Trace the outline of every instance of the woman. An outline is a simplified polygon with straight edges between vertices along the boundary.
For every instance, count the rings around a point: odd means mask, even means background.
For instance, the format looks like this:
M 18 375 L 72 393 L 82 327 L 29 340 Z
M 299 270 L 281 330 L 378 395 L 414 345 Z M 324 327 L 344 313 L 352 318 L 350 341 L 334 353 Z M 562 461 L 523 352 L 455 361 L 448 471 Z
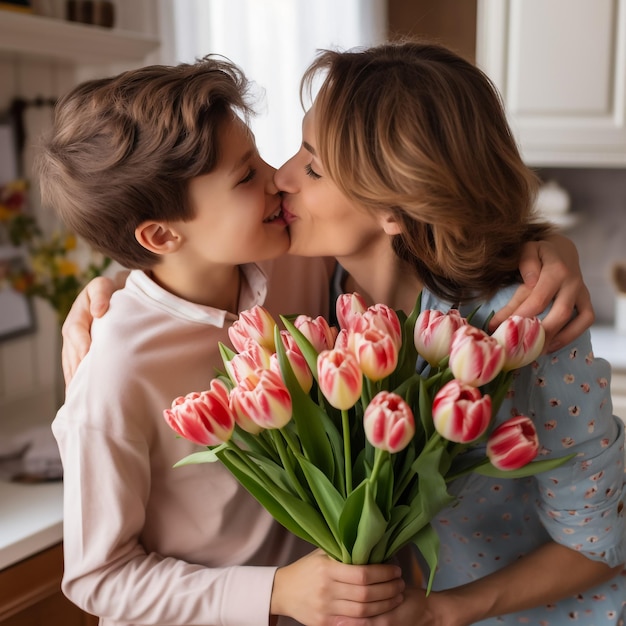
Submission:
M 344 53 L 323 51 L 306 72 L 303 83 L 307 88 L 322 74 L 323 82 L 303 124 L 303 141 L 299 152 L 276 173 L 276 183 L 284 193 L 283 210 L 290 227 L 291 254 L 336 256 L 344 270 L 335 281 L 340 290 L 361 292 L 371 300 L 409 311 L 421 289 L 423 308 L 447 309 L 453 304 L 470 311 L 481 305 L 474 322 L 482 325 L 491 311 L 501 308 L 514 294 L 522 243 L 547 236 L 549 226 L 534 221 L 531 209 L 536 180 L 520 159 L 494 87 L 478 69 L 442 47 L 408 42 Z M 578 454 L 564 468 L 528 479 L 497 480 L 475 475 L 452 483 L 451 491 L 459 497 L 455 506 L 441 512 L 434 523 L 442 542 L 434 592 L 426 598 L 419 589 L 408 593 L 405 604 L 375 623 L 466 624 L 622 624 L 625 617 L 626 577 L 619 575 L 626 557 L 626 523 L 624 517 L 623 424 L 611 414 L 608 363 L 593 357 L 588 330 L 578 339 L 521 370 L 497 419 L 521 413 L 534 418 L 544 455 Z

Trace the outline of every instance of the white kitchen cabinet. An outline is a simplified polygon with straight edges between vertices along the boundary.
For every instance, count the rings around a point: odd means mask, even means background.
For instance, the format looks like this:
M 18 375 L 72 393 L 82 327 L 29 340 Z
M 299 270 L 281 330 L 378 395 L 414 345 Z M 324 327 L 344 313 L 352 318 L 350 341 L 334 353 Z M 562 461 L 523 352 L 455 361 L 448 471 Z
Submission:
M 511 126 L 527 163 L 533 166 L 587 166 L 595 167 L 626 166 L 626 0 L 478 0 L 476 62 L 492 79 L 502 94 Z

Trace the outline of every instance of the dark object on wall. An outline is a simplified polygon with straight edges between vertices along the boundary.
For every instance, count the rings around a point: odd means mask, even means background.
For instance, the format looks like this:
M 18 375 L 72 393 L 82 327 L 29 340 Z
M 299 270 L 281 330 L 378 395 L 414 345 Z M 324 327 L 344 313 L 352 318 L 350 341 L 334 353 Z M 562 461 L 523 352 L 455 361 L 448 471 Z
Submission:
M 105 0 L 67 0 L 66 7 L 66 16 L 67 20 L 110 28 L 114 26 L 115 20 L 115 8 L 113 2 Z

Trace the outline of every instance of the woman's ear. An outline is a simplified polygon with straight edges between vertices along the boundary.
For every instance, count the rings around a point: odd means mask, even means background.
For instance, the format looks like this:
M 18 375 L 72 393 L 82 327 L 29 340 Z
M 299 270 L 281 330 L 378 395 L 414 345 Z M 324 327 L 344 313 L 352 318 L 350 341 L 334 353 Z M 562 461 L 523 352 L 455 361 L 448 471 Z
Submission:
M 146 221 L 137 226 L 135 230 L 135 237 L 139 244 L 151 252 L 160 255 L 169 254 L 178 250 L 182 243 L 182 236 L 166 222 Z
M 386 234 L 391 236 L 394 235 L 398 235 L 402 233 L 402 230 L 395 216 L 391 213 L 385 213 L 381 218 L 381 226 Z

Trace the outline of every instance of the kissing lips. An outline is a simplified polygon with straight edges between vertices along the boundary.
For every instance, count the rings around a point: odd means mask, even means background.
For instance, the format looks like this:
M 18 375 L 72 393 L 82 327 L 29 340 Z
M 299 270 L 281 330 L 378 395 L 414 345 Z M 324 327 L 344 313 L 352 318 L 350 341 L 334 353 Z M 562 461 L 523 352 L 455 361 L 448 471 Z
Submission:
M 276 223 L 277 222 L 284 225 L 285 221 L 281 218 L 283 217 L 282 212 L 282 208 L 279 206 L 277 210 L 276 210 L 268 217 L 263 220 L 263 223 L 266 224 Z
M 282 216 L 287 225 L 289 225 L 293 223 L 297 218 L 297 216 L 292 213 L 285 207 L 285 203 L 283 202 L 281 206 L 282 210 Z

